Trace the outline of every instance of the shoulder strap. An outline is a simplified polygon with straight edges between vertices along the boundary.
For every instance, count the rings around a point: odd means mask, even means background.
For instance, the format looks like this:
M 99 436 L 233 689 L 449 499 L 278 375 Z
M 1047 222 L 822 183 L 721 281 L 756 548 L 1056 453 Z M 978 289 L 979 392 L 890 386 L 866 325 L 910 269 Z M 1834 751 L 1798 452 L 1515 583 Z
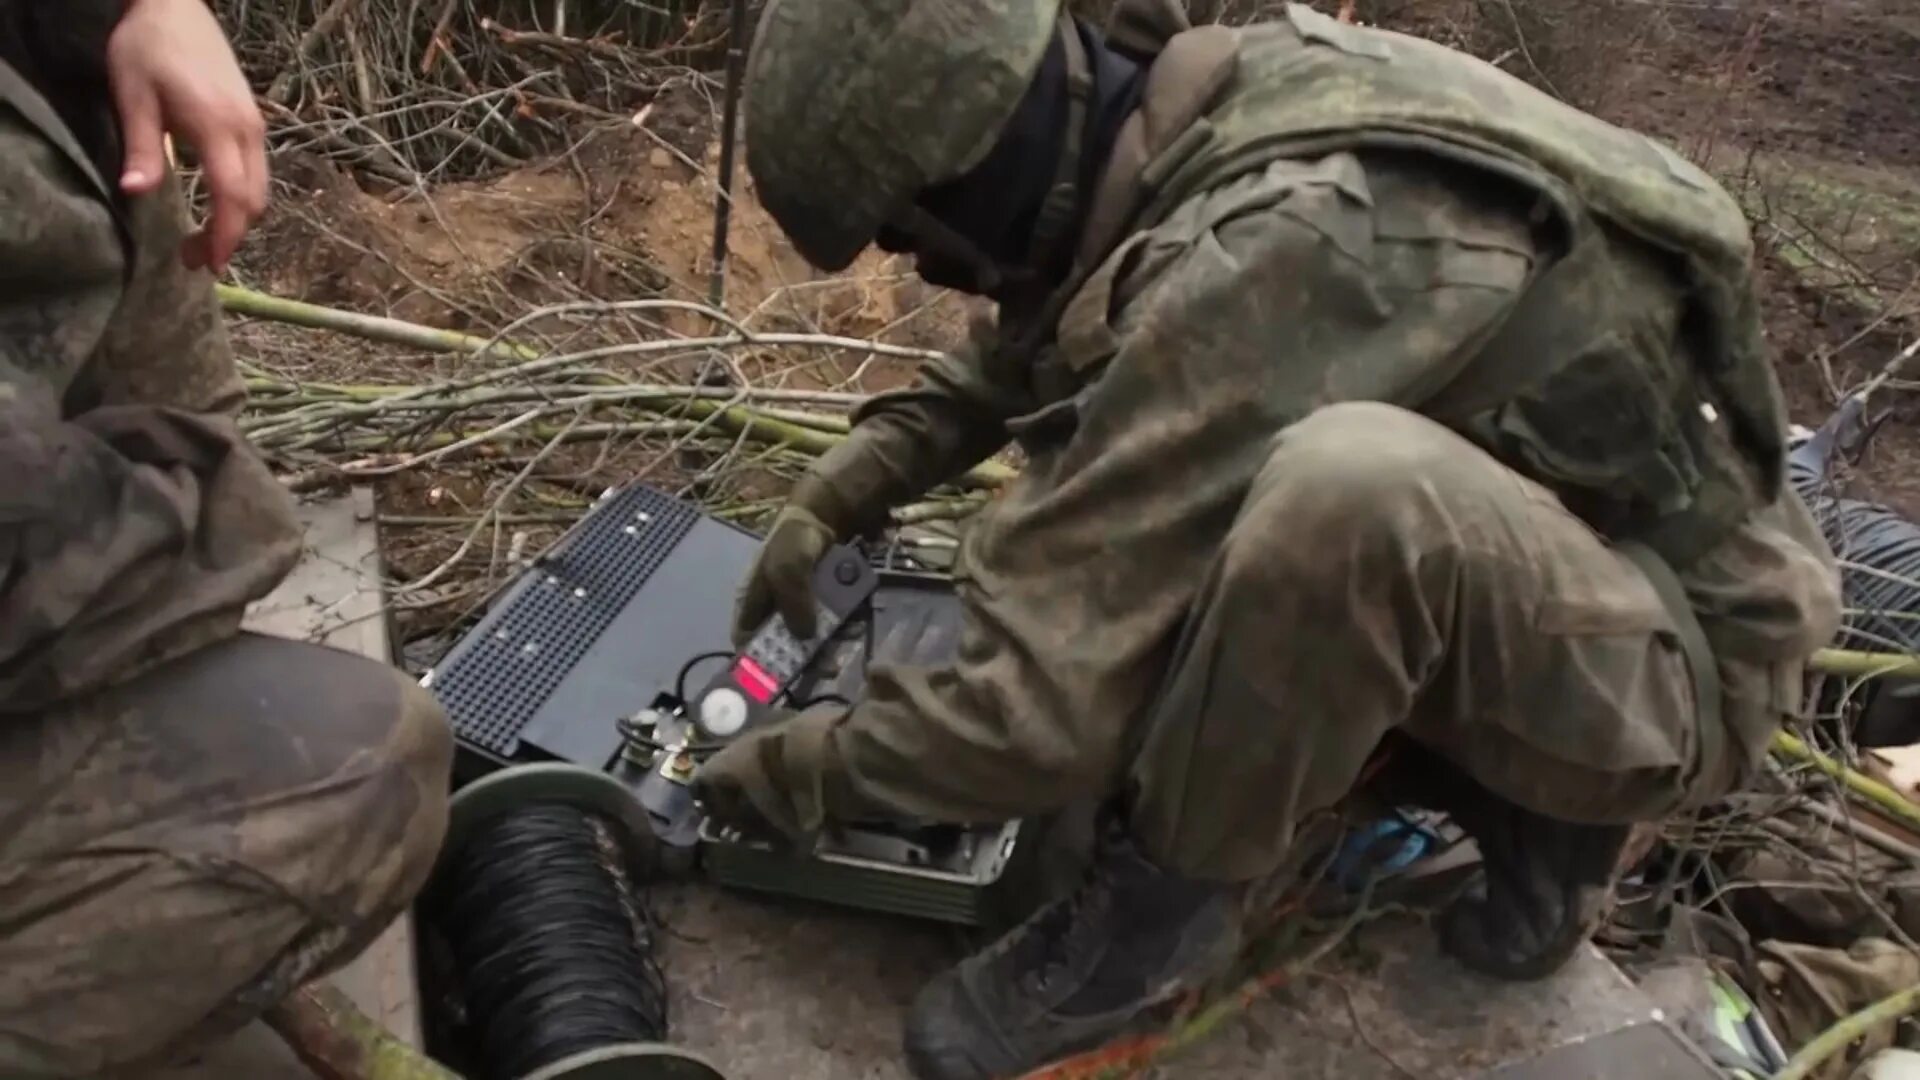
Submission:
M 1689 668 L 1696 708 L 1700 739 L 1697 760 L 1706 768 L 1724 752 L 1723 687 L 1714 653 L 1680 579 L 1671 565 L 1650 547 L 1635 540 L 1615 544 L 1615 550 L 1637 566 L 1651 583 L 1674 622 L 1677 640 Z
M 1029 263 L 1035 266 L 1044 266 L 1071 225 L 1080 199 L 1080 174 L 1084 151 L 1089 105 L 1093 90 L 1091 66 L 1078 30 L 1071 16 L 1063 12 L 1059 19 L 1058 37 L 1062 44 L 1067 78 L 1068 104 L 1065 139 L 1050 187 L 1037 215 L 1029 243 Z
M 1235 73 L 1239 39 L 1235 31 L 1219 26 L 1208 26 L 1186 31 L 1167 43 L 1148 71 L 1138 108 L 1122 125 L 1093 192 L 1076 262 L 1090 271 L 1124 238 L 1122 234 L 1150 196 L 1151 179 L 1170 175 L 1169 161 L 1184 158 L 1210 137 L 1211 129 L 1205 118 L 1208 109 Z
M 1045 346 L 1070 302 L 1123 240 L 1150 191 L 1145 177 L 1165 174 L 1164 161 L 1188 154 L 1209 135 L 1204 113 L 1234 73 L 1239 38 L 1235 32 L 1219 25 L 1189 30 L 1168 41 L 1148 71 L 1139 106 L 1122 125 L 1094 188 L 1074 263 L 1067 279 L 1042 302 L 1009 341 L 1010 349 L 1032 356 Z M 1122 0 L 1127 3 L 1146 3 L 1152 0 Z

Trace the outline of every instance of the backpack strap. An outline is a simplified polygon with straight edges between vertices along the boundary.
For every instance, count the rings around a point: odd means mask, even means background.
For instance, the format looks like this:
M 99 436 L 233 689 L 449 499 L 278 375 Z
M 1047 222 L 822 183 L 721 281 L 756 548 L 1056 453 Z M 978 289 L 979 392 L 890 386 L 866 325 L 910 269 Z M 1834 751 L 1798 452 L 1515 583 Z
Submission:
M 1080 175 L 1089 120 L 1088 116 L 1093 89 L 1091 65 L 1078 29 L 1071 16 L 1064 13 L 1059 18 L 1058 37 L 1062 44 L 1067 79 L 1068 109 L 1064 141 L 1051 185 L 1038 212 L 1029 243 L 1029 265 L 1045 266 L 1056 253 L 1056 248 L 1072 225 L 1080 197 Z
M 1637 566 L 1651 583 L 1674 621 L 1678 643 L 1686 660 L 1691 678 L 1699 731 L 1696 759 L 1699 768 L 1709 768 L 1725 751 L 1723 687 L 1716 658 L 1683 584 L 1672 566 L 1653 549 L 1635 540 L 1615 544 L 1615 550 Z
M 1204 115 L 1236 69 L 1239 35 L 1223 26 L 1209 26 L 1188 30 L 1167 42 L 1149 67 L 1138 107 L 1124 121 L 1093 188 L 1072 268 L 1065 281 L 1011 328 L 1008 347 L 1031 362 L 1051 340 L 1068 305 L 1121 244 L 1152 189 L 1149 176 L 1166 175 L 1168 160 L 1182 160 L 1212 136 Z M 1149 3 L 1153 0 L 1122 0 L 1128 4 Z
M 1092 195 L 1076 264 L 1088 272 L 1111 252 L 1150 196 L 1154 178 L 1163 178 L 1172 172 L 1171 165 L 1185 158 L 1212 137 L 1205 113 L 1236 71 L 1239 36 L 1232 30 L 1217 25 L 1188 30 L 1166 44 L 1148 70 L 1139 105 L 1120 128 Z

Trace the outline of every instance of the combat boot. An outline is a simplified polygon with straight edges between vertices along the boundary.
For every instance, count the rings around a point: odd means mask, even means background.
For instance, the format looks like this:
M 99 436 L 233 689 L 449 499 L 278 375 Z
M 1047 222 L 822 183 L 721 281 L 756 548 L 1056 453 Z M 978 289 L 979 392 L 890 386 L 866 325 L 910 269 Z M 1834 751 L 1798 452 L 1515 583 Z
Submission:
M 1073 891 L 1045 906 L 999 940 L 933 979 L 917 996 L 905 1025 L 905 1054 L 918 1080 L 989 1080 L 1017 1076 L 1062 1057 L 1101 1045 L 1126 1029 L 1138 1016 L 1223 972 L 1238 953 L 1241 938 L 1240 889 L 1183 879 L 1152 864 L 1125 837 L 1104 836 L 1085 877 Z
M 1630 832 L 1630 826 L 1576 824 L 1545 817 L 1488 793 L 1485 804 L 1451 815 L 1475 841 L 1483 860 L 1484 878 L 1441 912 L 1438 925 L 1441 945 L 1461 963 L 1486 975 L 1509 980 L 1540 979 L 1557 972 L 1596 931 L 1604 918 L 1618 864 Z
M 1535 980 L 1557 972 L 1600 927 L 1631 829 L 1625 825 L 1587 825 L 1558 820 L 1530 811 L 1492 792 L 1440 756 L 1407 740 L 1397 743 L 1382 778 L 1385 795 L 1446 813 L 1475 843 L 1482 859 L 1480 878 L 1439 913 L 1437 927 L 1442 947 L 1462 964 L 1484 974 L 1508 980 Z

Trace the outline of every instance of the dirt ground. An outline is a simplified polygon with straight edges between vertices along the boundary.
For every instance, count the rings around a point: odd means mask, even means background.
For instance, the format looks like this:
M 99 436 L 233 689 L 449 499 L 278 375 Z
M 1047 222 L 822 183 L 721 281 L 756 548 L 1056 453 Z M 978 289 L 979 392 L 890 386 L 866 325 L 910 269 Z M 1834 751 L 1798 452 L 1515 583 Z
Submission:
M 486 180 L 440 184 L 426 191 L 368 185 L 332 163 L 312 155 L 284 155 L 275 162 L 282 198 L 241 255 L 242 274 L 276 294 L 458 330 L 479 331 L 487 322 L 540 305 L 587 299 L 622 300 L 662 297 L 701 301 L 709 298 L 718 150 L 706 96 L 672 85 L 628 121 L 584 127 L 572 153 Z M 787 246 L 755 198 L 742 168 L 728 243 L 725 307 L 729 314 L 757 331 L 814 330 L 933 348 L 949 339 L 957 303 L 910 277 L 906 264 L 873 251 L 839 276 L 819 276 Z M 684 334 L 708 329 L 694 313 L 662 315 L 666 326 Z

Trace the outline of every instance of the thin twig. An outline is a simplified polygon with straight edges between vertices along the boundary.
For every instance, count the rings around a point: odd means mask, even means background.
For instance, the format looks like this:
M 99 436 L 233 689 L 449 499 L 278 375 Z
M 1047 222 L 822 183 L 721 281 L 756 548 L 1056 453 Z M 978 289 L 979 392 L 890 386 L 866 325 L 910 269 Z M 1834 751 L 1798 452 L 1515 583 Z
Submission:
M 423 590 L 433 585 L 464 557 L 479 535 L 498 511 L 518 490 L 528 477 L 565 439 L 579 422 L 578 415 L 575 420 L 546 443 L 509 482 L 501 494 L 474 525 L 463 542 L 453 554 L 424 576 L 400 586 L 396 591 L 407 592 Z

